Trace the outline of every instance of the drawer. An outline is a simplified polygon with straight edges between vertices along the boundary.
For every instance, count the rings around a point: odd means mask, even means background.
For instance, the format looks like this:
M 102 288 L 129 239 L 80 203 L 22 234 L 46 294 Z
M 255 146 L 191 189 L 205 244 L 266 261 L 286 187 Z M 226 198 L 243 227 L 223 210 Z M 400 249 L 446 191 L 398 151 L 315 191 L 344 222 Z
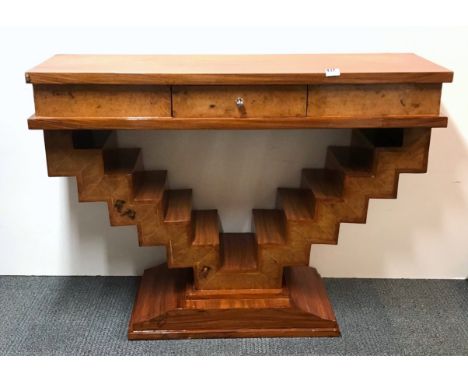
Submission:
M 440 106 L 441 84 L 371 84 L 367 85 L 309 85 L 308 104 L 307 114 L 311 117 L 346 116 L 354 117 L 363 116 L 410 115 L 438 115 Z
M 169 86 L 135 85 L 34 85 L 34 96 L 36 115 L 47 117 L 162 117 L 171 117 L 171 95 Z
M 307 86 L 173 86 L 173 117 L 180 117 L 221 118 L 246 117 L 306 117 L 307 100 Z

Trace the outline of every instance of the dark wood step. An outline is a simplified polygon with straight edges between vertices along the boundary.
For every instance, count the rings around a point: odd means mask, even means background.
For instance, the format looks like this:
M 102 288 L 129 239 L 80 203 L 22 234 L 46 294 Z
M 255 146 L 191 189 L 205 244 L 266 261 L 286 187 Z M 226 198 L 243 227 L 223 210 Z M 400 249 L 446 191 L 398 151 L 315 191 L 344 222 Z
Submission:
M 185 223 L 190 222 L 191 218 L 192 210 L 192 189 L 182 189 L 180 190 L 167 190 L 167 207 L 165 217 L 165 223 Z
M 192 244 L 192 245 L 197 246 L 203 246 L 208 245 L 215 246 L 219 245 L 220 223 L 219 216 L 217 210 L 194 210 L 193 215 L 194 238 Z
M 109 175 L 122 175 L 131 174 L 141 167 L 141 150 L 137 148 L 120 148 L 118 149 L 107 149 L 103 151 L 104 169 L 105 173 Z
M 100 149 L 104 148 L 110 137 L 113 133 L 112 131 L 98 130 L 94 131 L 90 130 L 76 130 L 72 132 L 72 140 L 74 149 Z
M 285 217 L 282 211 L 277 209 L 255 209 L 253 212 L 253 221 L 255 230 L 256 240 L 259 245 L 272 244 L 283 244 L 286 242 L 285 231 Z
M 163 170 L 157 170 L 153 171 L 138 171 L 134 173 L 133 180 L 134 193 L 135 195 L 134 200 L 138 202 L 155 203 L 160 203 L 163 197 L 167 176 L 167 171 Z
M 277 195 L 277 206 L 283 210 L 287 220 L 296 221 L 312 220 L 314 216 L 314 197 L 309 189 L 280 188 L 279 187 Z
M 255 271 L 258 269 L 257 258 L 257 246 L 254 233 L 222 233 L 220 236 L 220 251 L 222 262 L 221 271 L 228 271 L 237 272 L 242 271 Z
M 335 146 L 328 147 L 326 162 L 326 168 L 328 169 L 341 171 L 345 174 L 351 176 L 372 176 L 374 154 L 374 150 L 369 148 L 361 147 Z
M 365 138 L 373 147 L 388 148 L 399 148 L 403 146 L 404 133 L 404 129 L 398 128 L 388 128 L 386 129 L 362 129 L 353 131 L 353 134 L 362 136 L 364 140 Z
M 335 200 L 341 198 L 343 186 L 343 176 L 339 171 L 326 169 L 304 169 L 302 172 L 301 184 L 303 188 L 309 189 L 313 194 L 315 199 L 324 200 Z

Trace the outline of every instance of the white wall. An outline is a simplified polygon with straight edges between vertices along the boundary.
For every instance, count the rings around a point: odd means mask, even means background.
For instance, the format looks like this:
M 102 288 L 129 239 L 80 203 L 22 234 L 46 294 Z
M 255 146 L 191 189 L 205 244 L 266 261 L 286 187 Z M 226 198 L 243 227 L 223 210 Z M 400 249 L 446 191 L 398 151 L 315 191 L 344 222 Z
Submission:
M 466 96 L 468 92 L 468 29 L 420 29 L 416 28 L 366 29 L 87 29 L 0 29 L 1 62 L 0 84 L 0 274 L 79 275 L 129 275 L 141 273 L 144 268 L 159 262 L 164 258 L 163 250 L 154 248 L 138 248 L 135 227 L 110 228 L 104 203 L 78 204 L 74 179 L 48 178 L 41 131 L 27 131 L 26 119 L 33 111 L 32 88 L 24 83 L 24 71 L 56 53 L 293 53 L 328 52 L 415 52 L 455 71 L 455 83 L 443 86 L 443 108 L 450 119 L 450 128 L 433 130 L 428 174 L 401 175 L 398 200 L 371 200 L 367 225 L 342 224 L 338 246 L 317 245 L 312 247 L 311 262 L 324 276 L 353 277 L 463 278 L 468 276 L 468 111 Z M 120 145 L 142 147 L 146 168 L 168 168 L 171 187 L 193 187 L 195 208 L 215 207 L 219 209 L 225 231 L 244 231 L 250 228 L 251 207 L 272 208 L 276 186 L 298 186 L 301 167 L 322 166 L 327 143 L 344 144 L 348 142 L 349 131 L 313 131 L 133 132 L 118 133 Z

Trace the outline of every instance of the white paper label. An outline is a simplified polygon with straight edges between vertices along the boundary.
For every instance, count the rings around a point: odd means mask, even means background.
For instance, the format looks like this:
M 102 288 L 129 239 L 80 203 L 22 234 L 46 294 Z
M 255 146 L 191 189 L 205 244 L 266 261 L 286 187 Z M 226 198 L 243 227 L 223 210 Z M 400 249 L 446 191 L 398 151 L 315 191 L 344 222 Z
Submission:
M 325 71 L 325 76 L 328 77 L 335 77 L 340 76 L 340 69 L 338 68 L 327 68 Z

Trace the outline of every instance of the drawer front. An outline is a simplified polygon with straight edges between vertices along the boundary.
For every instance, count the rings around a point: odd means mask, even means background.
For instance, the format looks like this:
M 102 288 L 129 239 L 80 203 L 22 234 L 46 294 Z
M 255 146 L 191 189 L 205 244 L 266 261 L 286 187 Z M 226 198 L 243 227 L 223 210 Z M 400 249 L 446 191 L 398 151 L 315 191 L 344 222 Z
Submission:
M 34 94 L 36 115 L 46 117 L 157 117 L 171 117 L 171 95 L 169 86 L 132 85 L 34 85 Z
M 438 115 L 440 106 L 441 84 L 370 84 L 368 85 L 309 85 L 308 106 L 307 114 L 311 117 L 346 116 L 369 116 L 402 115 Z
M 259 117 L 305 117 L 307 104 L 307 86 L 173 86 L 173 117 L 223 118 L 244 117 L 248 118 Z

